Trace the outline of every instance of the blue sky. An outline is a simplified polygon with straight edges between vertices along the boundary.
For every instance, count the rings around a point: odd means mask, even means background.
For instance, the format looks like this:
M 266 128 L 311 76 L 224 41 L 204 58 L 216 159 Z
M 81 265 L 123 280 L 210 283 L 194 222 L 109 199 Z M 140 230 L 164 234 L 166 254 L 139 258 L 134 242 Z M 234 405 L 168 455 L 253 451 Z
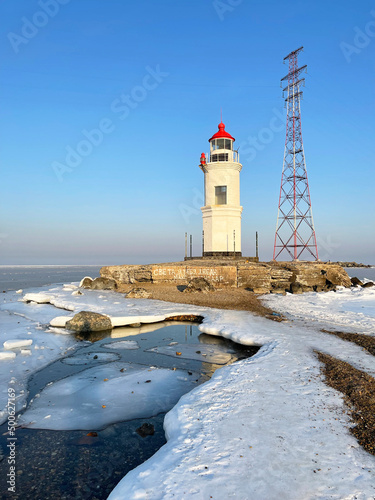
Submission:
M 271 260 L 285 141 L 285 112 L 279 81 L 288 71 L 282 60 L 291 51 L 304 45 L 299 64 L 308 64 L 302 109 L 303 136 L 315 224 L 321 257 L 326 260 L 355 260 L 375 263 L 374 157 L 375 75 L 375 3 L 365 0 L 353 1 L 181 0 L 127 2 L 123 0 L 21 0 L 10 2 L 0 1 L 1 30 L 0 129 L 1 197 L 0 251 L 2 264 L 110 264 L 173 261 L 184 257 L 184 232 L 194 235 L 194 254 L 200 253 L 203 175 L 198 165 L 201 152 L 208 150 L 208 139 L 217 131 L 221 107 L 227 130 L 235 137 L 243 166 L 241 185 L 243 255 L 255 255 L 255 232 L 259 231 L 261 260 Z M 248 145 L 252 137 L 258 139 L 256 152 Z M 258 140 L 268 134 L 267 144 Z

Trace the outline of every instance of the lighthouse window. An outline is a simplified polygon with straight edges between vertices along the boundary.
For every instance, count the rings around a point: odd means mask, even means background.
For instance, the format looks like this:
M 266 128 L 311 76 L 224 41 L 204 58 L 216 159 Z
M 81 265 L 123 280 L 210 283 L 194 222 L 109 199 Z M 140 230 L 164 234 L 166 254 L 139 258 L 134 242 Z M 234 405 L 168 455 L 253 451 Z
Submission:
M 215 204 L 218 205 L 222 205 L 227 204 L 227 186 L 216 186 L 215 189 Z
M 211 141 L 211 151 L 214 151 L 218 149 L 223 149 L 232 150 L 232 141 L 229 139 L 216 139 Z
M 219 154 L 212 154 L 210 160 L 211 162 L 224 161 L 228 161 L 228 153 L 221 153 Z

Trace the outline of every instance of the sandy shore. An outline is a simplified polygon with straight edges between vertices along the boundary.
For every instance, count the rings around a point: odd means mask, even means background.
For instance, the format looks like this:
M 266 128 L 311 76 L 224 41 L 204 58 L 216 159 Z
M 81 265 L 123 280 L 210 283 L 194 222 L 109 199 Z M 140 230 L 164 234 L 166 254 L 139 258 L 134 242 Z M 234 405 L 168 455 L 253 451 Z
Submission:
M 135 288 L 143 288 L 150 292 L 152 299 L 177 303 L 232 310 L 241 310 L 248 311 L 267 318 L 280 321 L 280 317 L 274 315 L 272 310 L 262 305 L 256 294 L 243 288 L 226 288 L 218 289 L 212 292 L 204 293 L 200 292 L 190 293 L 183 293 L 184 286 L 180 286 L 165 284 L 140 283 L 131 285 L 119 285 L 118 292 L 126 293 Z

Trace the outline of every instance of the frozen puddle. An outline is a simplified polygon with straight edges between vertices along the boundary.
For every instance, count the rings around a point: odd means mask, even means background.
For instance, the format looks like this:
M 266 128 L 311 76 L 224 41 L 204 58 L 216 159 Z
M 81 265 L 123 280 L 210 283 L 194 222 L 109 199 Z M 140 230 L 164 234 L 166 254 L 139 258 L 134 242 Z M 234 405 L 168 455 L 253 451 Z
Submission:
M 47 386 L 32 402 L 28 409 L 21 417 L 17 423 L 23 427 L 56 430 L 103 429 L 112 423 L 139 418 L 146 418 L 166 411 L 175 405 L 181 396 L 193 388 L 197 375 L 180 370 L 171 370 L 160 368 L 149 368 L 142 366 L 115 362 L 113 363 L 90 368 Z
M 227 350 L 219 346 L 203 345 L 199 343 L 185 345 L 187 344 L 172 343 L 172 345 L 163 346 L 151 348 L 147 351 L 176 357 L 177 356 L 183 359 L 189 359 L 212 363 L 218 365 L 224 365 L 232 361 L 233 357 Z
M 178 401 L 180 397 L 210 378 L 215 370 L 228 363 L 254 355 L 258 348 L 241 346 L 225 339 L 201 333 L 197 324 L 164 322 L 144 325 L 138 328 L 126 327 L 113 329 L 109 338 L 94 334 L 89 340 L 82 341 L 74 351 L 42 368 L 29 379 L 28 388 L 29 395 L 27 408 L 20 416 L 17 432 L 17 468 L 28 472 L 17 477 L 17 490 L 20 498 L 107 498 L 122 477 L 156 453 L 166 442 L 163 426 L 164 416 Z M 0 430 L 0 447 L 5 450 L 7 443 L 7 423 Z M 143 438 L 137 431 L 146 423 L 155 432 Z M 0 487 L 7 486 L 1 482 L 1 477 L 6 478 L 6 460 L 0 461 Z M 45 472 L 53 469 L 53 481 Z M 67 339 L 67 335 L 57 337 Z

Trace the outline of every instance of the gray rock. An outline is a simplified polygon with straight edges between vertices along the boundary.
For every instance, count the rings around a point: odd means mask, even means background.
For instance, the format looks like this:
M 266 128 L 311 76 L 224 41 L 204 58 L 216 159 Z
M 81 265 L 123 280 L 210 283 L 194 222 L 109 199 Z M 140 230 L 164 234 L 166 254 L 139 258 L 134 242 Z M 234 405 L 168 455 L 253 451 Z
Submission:
M 147 289 L 141 288 L 133 288 L 127 293 L 126 298 L 146 298 L 146 299 L 151 297 L 151 293 L 146 290 Z
M 116 290 L 117 288 L 117 284 L 115 280 L 110 278 L 99 277 L 94 279 L 91 285 L 91 289 L 94 290 Z
M 187 286 L 183 291 L 183 293 L 188 293 L 201 292 L 206 293 L 215 290 L 214 286 L 206 279 L 201 277 L 197 277 L 190 280 Z
M 75 332 L 83 333 L 87 333 L 100 331 L 111 330 L 112 326 L 111 321 L 109 317 L 101 314 L 92 312 L 82 311 L 74 316 L 71 320 L 66 323 L 66 328 Z

